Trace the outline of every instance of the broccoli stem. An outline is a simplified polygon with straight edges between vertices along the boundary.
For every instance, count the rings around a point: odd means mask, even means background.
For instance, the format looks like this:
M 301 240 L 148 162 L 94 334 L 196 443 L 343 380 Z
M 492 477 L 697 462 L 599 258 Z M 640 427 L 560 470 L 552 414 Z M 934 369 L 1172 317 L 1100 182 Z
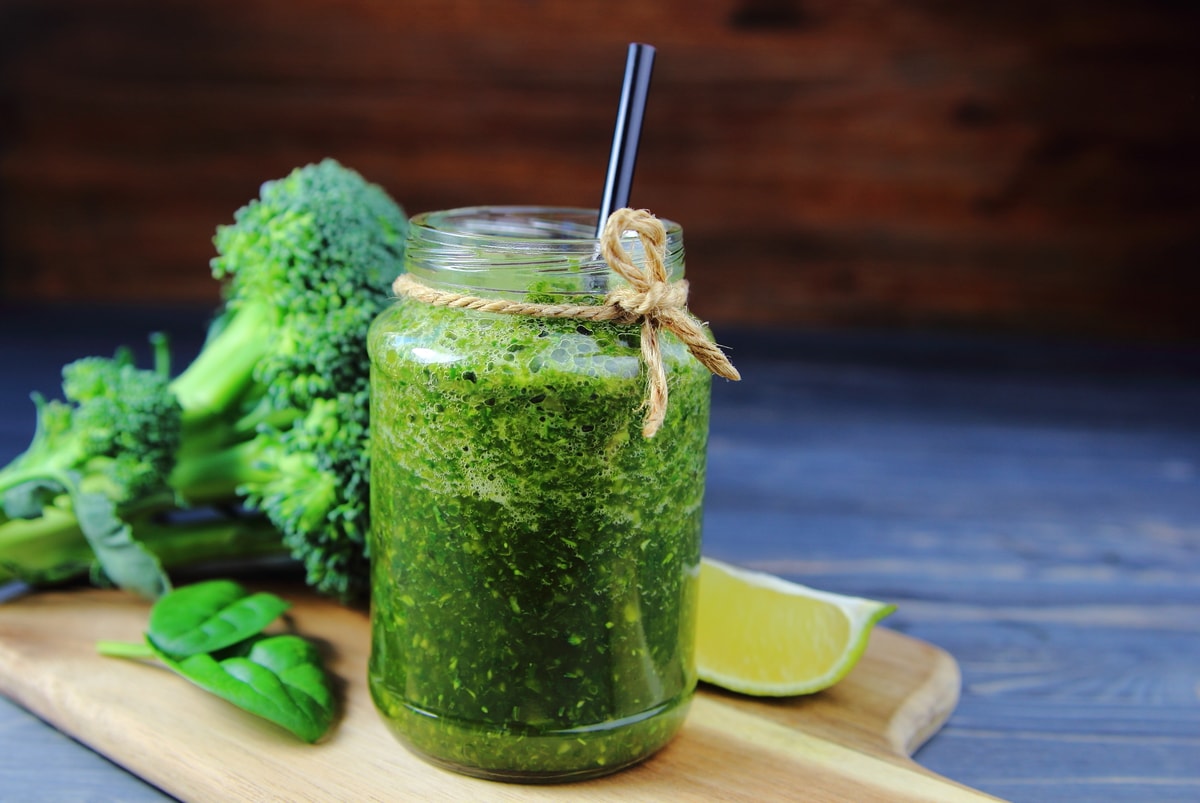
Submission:
M 78 465 L 85 457 L 83 450 L 76 441 L 69 444 L 56 444 L 57 448 L 48 449 L 41 445 L 36 434 L 33 443 L 28 449 L 0 469 L 0 497 L 9 490 L 31 480 L 49 477 L 59 477 L 62 473 Z M 0 515 L 4 506 L 0 503 Z
M 255 383 L 254 370 L 257 363 L 275 346 L 274 338 L 278 333 L 278 313 L 275 307 L 265 302 L 241 303 L 207 341 L 196 358 L 170 385 L 182 408 L 186 442 L 188 426 L 215 417 L 228 416 L 229 412 Z
M 205 563 L 287 555 L 280 533 L 263 516 L 204 518 L 188 521 L 160 521 L 156 513 L 129 517 L 137 540 L 155 555 L 165 568 L 197 567 Z M 0 583 L 21 580 L 36 586 L 55 584 L 86 576 L 96 560 L 73 514 L 67 510 L 51 506 L 40 518 L 8 521 L 0 532 Z
M 239 487 L 248 482 L 261 482 L 272 476 L 272 472 L 265 468 L 260 442 L 256 440 L 248 440 L 218 451 L 202 452 L 182 456 L 171 473 L 169 483 L 184 500 L 193 505 L 208 503 L 235 498 Z
M 60 460 L 48 460 L 36 464 L 27 466 L 17 465 L 11 465 L 0 471 L 0 497 L 10 490 L 33 480 L 48 479 L 61 479 L 72 466 Z M 2 504 L 0 506 L 0 517 L 4 513 Z
M 152 522 L 134 524 L 135 537 L 153 553 L 167 569 L 199 567 L 208 562 L 237 562 L 244 559 L 287 555 L 280 532 L 263 517 L 253 516 L 179 522 Z
M 32 519 L 15 519 L 6 522 L 0 534 L 0 583 L 21 579 L 34 584 L 52 584 L 86 574 L 94 560 L 93 552 L 82 533 L 72 512 L 56 507 L 47 507 L 40 517 Z

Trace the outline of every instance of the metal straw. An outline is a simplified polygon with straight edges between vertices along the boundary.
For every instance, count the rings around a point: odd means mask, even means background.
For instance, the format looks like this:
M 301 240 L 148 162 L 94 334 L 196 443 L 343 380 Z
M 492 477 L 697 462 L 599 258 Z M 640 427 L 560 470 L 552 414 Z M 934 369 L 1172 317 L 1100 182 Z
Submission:
M 628 206 L 640 135 L 656 49 L 648 44 L 630 43 L 628 51 L 624 78 L 610 155 L 605 185 L 596 227 L 596 236 L 599 237 L 608 218 L 614 210 Z

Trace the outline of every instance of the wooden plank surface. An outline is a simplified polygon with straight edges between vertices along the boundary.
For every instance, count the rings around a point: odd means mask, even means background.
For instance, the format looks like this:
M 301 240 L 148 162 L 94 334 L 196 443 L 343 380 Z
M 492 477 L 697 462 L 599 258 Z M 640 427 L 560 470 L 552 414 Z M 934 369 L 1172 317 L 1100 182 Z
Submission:
M 778 352 L 765 353 L 771 338 L 741 344 L 743 387 L 717 384 L 706 547 L 714 557 L 725 557 L 822 587 L 888 599 L 899 606 L 888 625 L 949 648 L 964 671 L 964 697 L 947 727 L 916 756 L 924 765 L 1010 800 L 1195 801 L 1200 784 L 1200 454 L 1200 354 L 1068 342 L 817 336 L 774 337 Z
M 373 708 L 365 680 L 370 627 L 365 612 L 342 607 L 292 586 L 274 589 L 295 604 L 289 615 L 297 631 L 319 642 L 340 688 L 342 715 L 331 736 L 312 747 L 193 688 L 160 667 L 96 655 L 95 639 L 137 640 L 145 625 L 149 604 L 123 592 L 94 590 L 37 593 L 7 603 L 0 609 L 0 691 L 74 737 L 183 801 L 223 799 L 312 801 L 468 799 L 477 800 L 663 800 L 755 800 L 788 798 L 872 801 L 963 801 L 993 799 L 923 771 L 907 756 L 945 722 L 958 698 L 959 668 L 945 652 L 909 637 L 879 629 L 856 669 L 829 694 L 765 702 L 701 689 L 681 734 L 657 756 L 625 772 L 596 781 L 552 787 L 530 787 L 478 781 L 433 768 L 405 751 L 391 736 Z
M 944 326 L 1196 339 L 1200 326 L 1187 299 L 1199 294 L 1200 220 L 1200 56 L 1192 35 L 1200 21 L 1195 3 L 1112 0 L 922 2 L 731 0 L 566 3 L 297 0 L 113 0 L 7 0 L 0 7 L 0 290 L 11 298 L 139 300 L 150 303 L 218 298 L 207 273 L 213 231 L 256 193 L 259 183 L 328 154 L 378 180 L 412 212 L 483 203 L 546 203 L 594 206 L 599 202 L 627 41 L 648 40 L 660 48 L 632 200 L 685 226 L 695 309 L 704 319 L 733 324 Z
M 1192 803 L 1200 786 L 1200 548 L 1200 352 L 1061 340 L 880 333 L 754 332 L 717 329 L 745 379 L 715 384 L 705 528 L 706 553 L 835 591 L 869 596 L 898 604 L 886 627 L 941 647 L 953 656 L 963 672 L 962 697 L 949 722 L 914 755 L 920 766 L 1007 800 L 1035 803 L 1069 800 Z M 185 360 L 198 345 L 205 309 L 0 305 L 0 461 L 18 453 L 33 432 L 31 389 L 54 395 L 64 361 L 131 343 L 148 365 L 145 331 L 167 330 Z M 6 793 L 25 802 L 164 800 L 152 790 L 20 710 L 0 704 L 0 771 Z

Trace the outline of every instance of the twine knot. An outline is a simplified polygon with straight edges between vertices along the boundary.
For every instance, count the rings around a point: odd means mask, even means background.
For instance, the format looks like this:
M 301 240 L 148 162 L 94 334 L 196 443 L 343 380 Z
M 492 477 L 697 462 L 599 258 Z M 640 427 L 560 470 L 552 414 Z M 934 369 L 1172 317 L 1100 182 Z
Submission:
M 669 282 L 665 265 L 666 235 L 664 224 L 648 211 L 624 208 L 614 211 L 607 220 L 601 234 L 602 256 L 612 269 L 629 283 L 628 287 L 613 289 L 605 299 L 605 305 L 617 308 L 633 316 L 631 322 L 641 321 L 641 352 L 648 374 L 647 414 L 643 426 L 643 436 L 653 437 L 665 418 L 668 402 L 668 385 L 659 342 L 659 331 L 664 328 L 676 335 L 699 361 L 713 373 L 732 380 L 740 380 L 740 375 L 721 350 L 709 340 L 703 327 L 686 308 L 688 286 L 685 280 Z M 626 231 L 632 231 L 640 238 L 644 251 L 644 268 L 638 268 L 621 242 Z
M 645 316 L 654 314 L 661 310 L 674 307 L 682 307 L 686 305 L 688 290 L 687 281 L 681 280 L 674 283 L 655 283 L 643 290 L 637 290 L 631 287 L 618 288 L 609 293 L 605 302 L 627 313 L 617 321 L 623 323 L 638 323 Z
M 641 323 L 641 358 L 646 367 L 648 388 L 643 436 L 654 437 L 664 421 L 668 404 L 668 387 L 659 338 L 660 329 L 671 331 L 705 367 L 715 374 L 731 380 L 739 380 L 741 376 L 721 350 L 710 341 L 703 326 L 687 309 L 688 284 L 685 280 L 670 281 L 665 267 L 666 231 L 662 223 L 648 211 L 623 208 L 612 212 L 601 232 L 601 254 L 612 270 L 629 284 L 609 291 L 601 306 L 536 304 L 484 298 L 429 288 L 405 274 L 398 277 L 393 286 L 396 293 L 437 305 L 501 313 L 564 318 L 580 318 L 628 324 Z M 640 239 L 645 254 L 644 267 L 638 267 L 622 243 L 625 232 L 633 232 Z

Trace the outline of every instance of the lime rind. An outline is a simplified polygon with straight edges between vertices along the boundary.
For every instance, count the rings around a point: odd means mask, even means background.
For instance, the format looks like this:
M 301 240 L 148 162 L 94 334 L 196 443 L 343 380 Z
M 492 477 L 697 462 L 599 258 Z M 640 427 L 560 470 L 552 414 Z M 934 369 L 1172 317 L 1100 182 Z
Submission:
M 868 644 L 870 635 L 876 624 L 896 610 L 896 605 L 863 598 L 837 594 L 798 584 L 768 573 L 735 566 L 713 559 L 705 557 L 702 562 L 753 587 L 769 589 L 783 594 L 802 597 L 831 604 L 847 618 L 850 636 L 845 649 L 839 658 L 829 669 L 817 676 L 806 677 L 787 682 L 771 682 L 747 678 L 719 671 L 705 665 L 698 659 L 697 672 L 699 680 L 738 693 L 761 697 L 781 697 L 807 695 L 827 689 L 844 679 L 860 660 Z M 697 638 L 718 637 L 700 626 Z M 705 652 L 701 643 L 697 651 L 699 656 Z

